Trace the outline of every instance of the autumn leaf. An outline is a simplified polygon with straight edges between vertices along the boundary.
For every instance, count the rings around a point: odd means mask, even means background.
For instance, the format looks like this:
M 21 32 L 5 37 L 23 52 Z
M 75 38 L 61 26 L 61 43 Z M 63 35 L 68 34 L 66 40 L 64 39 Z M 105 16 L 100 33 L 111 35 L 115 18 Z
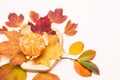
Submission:
M 50 10 L 48 14 L 48 17 L 51 21 L 59 24 L 63 22 L 67 19 L 67 16 L 65 15 L 63 15 L 63 9 L 62 8 L 58 8 L 57 10 L 56 8 L 54 12 Z
M 46 73 L 39 73 L 31 80 L 60 80 L 58 76 L 52 73 L 48 73 L 50 72 Z
M 10 27 L 20 27 L 23 22 L 24 18 L 24 16 L 22 14 L 18 15 L 15 13 L 10 13 L 8 17 L 9 22 L 8 20 L 5 24 Z
M 0 54 L 0 62 L 2 57 Z
M 30 19 L 34 22 L 36 23 L 39 19 L 39 14 L 34 11 L 31 11 L 29 14 Z
M 8 37 L 9 41 L 0 42 L 0 54 L 3 55 L 8 55 L 6 56 L 10 55 L 8 56 L 13 56 L 17 54 L 17 53 L 21 51 L 19 47 L 19 38 L 20 34 L 16 31 L 2 31 L 1 34 L 4 34 Z
M 49 20 L 48 16 L 44 16 L 46 17 L 40 17 L 40 19 L 34 24 L 30 22 L 27 24 L 31 26 L 31 30 L 36 33 L 43 34 L 45 32 L 49 34 L 55 35 L 56 33 L 53 29 L 52 31 L 50 19 Z
M 54 45 L 58 43 L 59 41 L 58 35 L 48 35 L 49 42 L 48 45 Z
M 74 68 L 77 73 L 81 76 L 86 77 L 88 77 L 92 75 L 92 72 L 80 64 L 80 62 L 76 60 L 73 61 L 74 65 Z
M 48 66 L 50 66 L 50 62 L 51 60 L 55 60 L 60 59 L 60 58 L 64 53 L 64 51 L 61 45 L 60 44 L 56 44 L 54 45 L 48 45 L 45 50 L 43 54 L 36 59 L 35 62 L 38 64 L 42 64 Z
M 91 60 L 95 57 L 96 53 L 94 50 L 87 50 L 81 54 L 78 59 L 80 61 L 86 61 Z
M 83 51 L 84 45 L 82 42 L 78 41 L 74 43 L 69 47 L 69 53 L 73 55 L 76 55 Z
M 71 20 L 69 20 L 66 25 L 64 31 L 65 34 L 69 36 L 72 36 L 76 34 L 77 33 L 76 29 L 78 24 L 72 23 Z
M 4 64 L 6 65 L 0 66 L 0 80 L 26 80 L 27 76 L 27 72 L 21 69 L 20 66 L 13 66 L 8 64 Z
M 13 58 L 10 58 L 10 64 L 13 65 L 21 65 L 24 61 L 25 63 L 26 57 L 22 52 L 20 52 L 15 55 L 11 57 Z
M 3 25 L 1 29 L 0 27 L 0 31 L 8 31 L 8 29 L 4 26 Z
M 81 61 L 80 63 L 85 67 L 90 70 L 94 73 L 98 75 L 100 74 L 99 71 L 98 67 L 93 63 L 89 61 Z

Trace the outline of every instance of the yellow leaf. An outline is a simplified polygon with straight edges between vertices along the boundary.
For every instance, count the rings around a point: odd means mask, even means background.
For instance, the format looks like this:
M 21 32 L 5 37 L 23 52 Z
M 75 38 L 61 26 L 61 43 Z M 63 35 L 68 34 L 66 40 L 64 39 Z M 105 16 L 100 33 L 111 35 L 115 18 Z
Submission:
M 54 74 L 50 73 L 39 73 L 31 80 L 60 80 L 58 76 Z
M 83 51 L 84 45 L 82 42 L 79 41 L 74 43 L 69 47 L 69 53 L 73 55 L 76 55 Z
M 36 63 L 38 64 L 42 64 L 48 66 L 50 66 L 50 62 L 51 60 L 55 60 L 60 59 L 60 58 L 64 53 L 64 51 L 61 45 L 59 44 L 54 44 L 56 45 L 51 45 L 47 46 L 44 53 L 35 60 Z

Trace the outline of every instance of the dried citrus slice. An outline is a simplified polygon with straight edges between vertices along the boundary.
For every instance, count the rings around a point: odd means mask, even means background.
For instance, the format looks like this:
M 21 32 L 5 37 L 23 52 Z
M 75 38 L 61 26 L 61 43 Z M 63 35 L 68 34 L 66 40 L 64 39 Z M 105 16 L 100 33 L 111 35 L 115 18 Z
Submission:
M 42 54 L 43 50 L 44 52 L 45 46 L 45 41 L 40 34 L 34 33 L 28 33 L 30 34 L 26 34 L 21 37 L 20 38 L 20 47 L 23 52 L 26 56 L 37 56 L 41 54 Z

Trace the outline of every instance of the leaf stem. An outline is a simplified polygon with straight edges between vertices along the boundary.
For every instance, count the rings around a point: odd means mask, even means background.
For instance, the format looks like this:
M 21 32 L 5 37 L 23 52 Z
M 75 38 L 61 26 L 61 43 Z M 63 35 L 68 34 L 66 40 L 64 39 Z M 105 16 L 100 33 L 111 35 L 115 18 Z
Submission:
M 67 57 L 61 57 L 61 59 L 65 59 L 72 60 L 73 61 L 78 59 L 75 59 Z

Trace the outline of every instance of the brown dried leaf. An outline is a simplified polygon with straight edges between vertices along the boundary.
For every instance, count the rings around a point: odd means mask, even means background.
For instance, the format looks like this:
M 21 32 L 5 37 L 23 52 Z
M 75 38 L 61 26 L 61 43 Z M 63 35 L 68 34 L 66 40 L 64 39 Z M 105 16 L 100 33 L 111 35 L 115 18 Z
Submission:
M 65 27 L 64 33 L 69 36 L 72 36 L 76 34 L 77 33 L 76 29 L 78 24 L 72 23 L 71 20 L 69 20 Z
M 24 61 L 25 63 L 26 57 L 22 52 L 21 52 L 18 53 L 10 59 L 10 64 L 13 65 L 21 65 Z
M 29 14 L 30 19 L 34 22 L 36 23 L 39 19 L 39 14 L 34 11 L 31 11 Z
M 4 26 L 3 25 L 1 29 L 0 27 L 0 31 L 8 31 L 8 29 Z
M 13 56 L 17 54 L 19 51 L 20 53 L 19 42 L 19 38 L 20 34 L 16 31 L 2 31 L 1 34 L 4 34 L 8 37 L 9 41 L 0 42 L 0 54 L 5 55 Z
M 39 73 L 31 80 L 60 80 L 58 76 L 52 73 L 48 73 L 50 72 L 46 73 Z
M 8 20 L 5 24 L 10 27 L 20 27 L 23 22 L 24 18 L 24 17 L 21 13 L 19 16 L 15 13 L 10 13 L 8 17 L 9 22 Z
M 26 80 L 27 76 L 27 75 L 26 71 L 23 70 L 19 67 L 21 66 L 13 66 L 8 64 L 4 64 L 6 65 L 0 66 L 0 80 Z
M 56 9 L 55 9 L 54 13 L 53 11 L 49 11 L 48 16 L 51 21 L 56 23 L 60 23 L 59 24 L 63 22 L 67 19 L 67 16 L 62 14 L 63 13 L 63 9 L 62 8 Z

